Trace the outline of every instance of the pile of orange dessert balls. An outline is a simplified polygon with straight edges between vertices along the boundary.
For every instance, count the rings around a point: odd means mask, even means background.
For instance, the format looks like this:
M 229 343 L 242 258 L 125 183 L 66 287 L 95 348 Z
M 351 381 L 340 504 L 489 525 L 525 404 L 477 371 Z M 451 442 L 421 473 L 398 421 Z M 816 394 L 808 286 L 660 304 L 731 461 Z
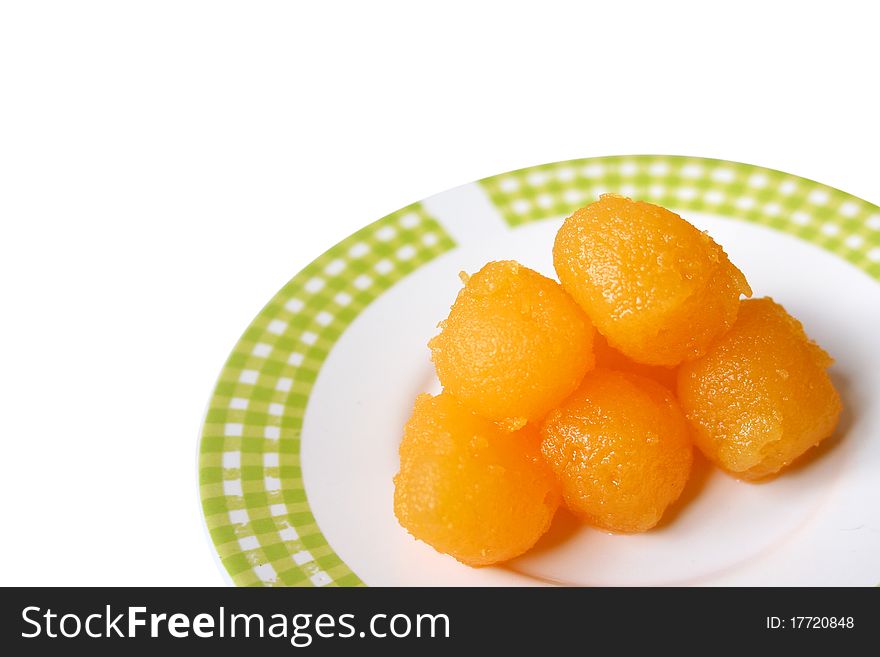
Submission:
M 772 476 L 834 431 L 842 407 L 839 397 L 826 372 L 832 358 L 806 336 L 801 324 L 770 298 L 740 300 L 751 295 L 750 285 L 716 242 L 673 212 L 658 206 L 609 194 L 570 215 L 556 235 L 552 259 L 561 284 L 512 261 L 490 262 L 472 276 L 462 275 L 464 286 L 429 346 L 443 393 L 418 396 L 400 446 L 400 472 L 395 476 L 394 511 L 401 525 L 417 538 L 468 565 L 481 566 L 509 560 L 529 550 L 549 527 L 560 502 L 584 522 L 606 531 L 632 533 L 652 529 L 681 494 L 690 476 L 694 444 L 707 458 L 738 479 L 751 480 Z

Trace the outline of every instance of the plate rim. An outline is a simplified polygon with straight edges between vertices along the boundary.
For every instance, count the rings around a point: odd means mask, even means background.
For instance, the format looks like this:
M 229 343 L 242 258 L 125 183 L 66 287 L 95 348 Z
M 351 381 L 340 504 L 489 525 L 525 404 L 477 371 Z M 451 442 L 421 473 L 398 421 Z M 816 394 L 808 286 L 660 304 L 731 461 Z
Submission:
M 215 382 L 199 433 L 197 461 L 201 522 L 210 540 L 212 553 L 229 581 L 238 586 L 361 586 L 365 584 L 334 552 L 311 513 L 299 463 L 300 431 L 313 384 L 336 341 L 365 308 L 401 279 L 457 246 L 450 234 L 419 200 L 372 222 L 331 247 L 292 277 L 255 316 L 234 346 Z M 683 211 L 705 212 L 770 227 L 824 248 L 880 281 L 880 207 L 834 187 L 774 169 L 721 159 L 668 155 L 612 155 L 560 161 L 505 172 L 441 192 L 439 196 L 472 184 L 480 188 L 511 230 L 530 223 L 566 215 L 603 192 L 616 192 Z

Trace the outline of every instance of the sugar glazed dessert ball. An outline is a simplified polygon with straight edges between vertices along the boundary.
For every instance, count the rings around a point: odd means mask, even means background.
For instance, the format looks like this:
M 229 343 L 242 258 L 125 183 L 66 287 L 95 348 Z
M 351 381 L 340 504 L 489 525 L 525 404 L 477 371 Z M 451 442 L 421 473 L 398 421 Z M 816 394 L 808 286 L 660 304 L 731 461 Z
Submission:
M 742 479 L 757 479 L 774 474 L 832 433 L 842 412 L 840 398 L 826 372 L 832 361 L 831 357 L 807 337 L 800 323 L 769 298 L 743 301 L 736 324 L 704 357 L 681 366 L 678 373 L 678 397 L 693 428 L 695 442 L 707 457 L 726 470 Z
M 394 511 L 401 525 L 415 537 L 471 566 L 483 566 L 511 559 L 527 551 L 548 528 L 560 501 L 558 485 L 540 455 L 540 439 L 537 429 L 531 425 L 519 431 L 508 432 L 470 412 L 446 392 L 434 397 L 424 394 L 417 398 L 412 416 L 406 426 L 400 449 L 400 470 L 394 480 Z
M 722 248 L 708 236 L 671 211 L 658 206 L 606 193 L 597 201 L 577 211 L 564 222 L 556 237 L 553 252 L 555 269 L 564 288 L 581 306 L 610 345 L 638 362 L 654 365 L 671 366 L 699 356 L 732 325 L 735 320 L 741 294 L 750 295 L 751 291 L 744 276 L 728 259 Z
M 512 429 L 521 427 L 528 421 L 538 421 L 576 388 L 584 374 L 593 364 L 592 345 L 594 330 L 588 318 L 558 283 L 511 260 L 489 263 L 465 282 L 446 320 L 440 323 L 441 332 L 429 342 L 438 376 L 443 387 L 474 412 Z
M 587 374 L 580 388 L 558 409 L 549 414 L 542 427 L 542 453 L 561 483 L 565 502 L 569 509 L 584 520 L 606 530 L 630 533 L 647 531 L 659 522 L 666 508 L 679 497 L 687 482 L 692 464 L 692 447 L 686 420 L 670 391 L 654 381 L 635 374 L 596 368 Z

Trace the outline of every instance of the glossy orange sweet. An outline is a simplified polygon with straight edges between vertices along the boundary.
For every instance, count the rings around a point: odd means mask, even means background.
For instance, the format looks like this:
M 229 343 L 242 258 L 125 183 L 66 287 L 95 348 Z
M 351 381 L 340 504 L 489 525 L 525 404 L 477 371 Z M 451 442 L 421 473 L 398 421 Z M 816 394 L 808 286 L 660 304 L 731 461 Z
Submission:
M 540 420 L 552 408 L 561 402 L 576 388 L 586 371 L 593 366 L 592 345 L 594 330 L 588 318 L 558 283 L 512 261 L 489 262 L 474 275 L 467 278 L 446 320 L 440 323 L 442 331 L 428 343 L 439 379 L 444 387 L 471 410 L 512 429 L 521 427 L 528 421 Z
M 511 559 L 528 550 L 549 527 L 560 500 L 558 485 L 540 455 L 540 436 L 532 425 L 514 432 L 506 432 L 495 424 L 472 413 L 446 392 L 435 397 L 425 394 L 417 398 L 400 447 L 400 470 L 394 479 L 394 511 L 401 525 L 415 537 L 471 566 L 483 566 Z
M 542 427 L 542 454 L 560 480 L 566 506 L 581 518 L 601 528 L 618 532 L 643 532 L 655 526 L 660 520 L 666 508 L 679 497 L 687 482 L 692 464 L 692 446 L 686 421 L 672 393 L 654 381 L 635 374 L 596 368 L 587 374 L 581 386 L 561 407 L 548 415 Z
M 708 236 L 671 211 L 658 206 L 606 193 L 597 201 L 577 211 L 564 222 L 556 237 L 553 252 L 555 269 L 564 288 L 583 308 L 598 330 L 612 346 L 638 362 L 654 365 L 671 366 L 699 356 L 735 322 L 741 293 L 749 297 L 751 291 L 744 276 L 729 260 L 721 247 Z
M 841 414 L 841 401 L 826 371 L 832 358 L 806 336 L 800 323 L 770 299 L 739 300 L 752 294 L 746 279 L 711 238 L 668 209 L 614 195 L 603 195 L 598 201 L 575 212 L 558 231 L 553 250 L 554 265 L 562 285 L 512 261 L 491 262 L 471 277 L 462 274 L 463 287 L 429 347 L 444 393 L 418 396 L 400 447 L 400 470 L 394 480 L 394 511 L 401 525 L 417 538 L 471 567 L 504 562 L 528 551 L 547 530 L 561 501 L 581 520 L 612 532 L 635 533 L 653 529 L 686 488 L 694 457 L 693 443 L 711 460 L 735 476 L 751 480 L 773 475 L 832 433 Z
M 682 365 L 678 373 L 678 397 L 693 427 L 696 444 L 709 459 L 740 478 L 757 479 L 776 473 L 833 432 L 841 411 L 841 401 L 826 371 L 832 362 L 831 357 L 807 337 L 801 324 L 770 298 L 743 301 L 736 324 L 703 358 Z

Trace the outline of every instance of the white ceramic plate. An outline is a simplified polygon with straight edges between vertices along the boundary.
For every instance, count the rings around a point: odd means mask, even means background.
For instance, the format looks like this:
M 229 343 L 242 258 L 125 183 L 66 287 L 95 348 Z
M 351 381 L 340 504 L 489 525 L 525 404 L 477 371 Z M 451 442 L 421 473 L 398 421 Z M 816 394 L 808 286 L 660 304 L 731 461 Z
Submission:
M 562 162 L 504 174 L 445 192 L 380 219 L 321 256 L 283 288 L 248 328 L 223 370 L 206 419 L 200 452 L 200 485 L 205 517 L 217 554 L 234 582 L 241 585 L 522 585 L 555 583 L 581 585 L 874 585 L 880 582 L 880 315 L 880 208 L 827 186 L 776 171 L 718 160 L 665 156 L 624 156 Z M 670 207 L 716 239 L 748 278 L 756 296 L 772 296 L 802 321 L 808 333 L 837 359 L 831 372 L 846 407 L 837 433 L 774 481 L 758 484 L 740 483 L 700 461 L 684 495 L 658 528 L 640 535 L 610 535 L 580 524 L 561 511 L 548 533 L 531 552 L 501 567 L 471 569 L 409 537 L 392 513 L 392 484 L 401 430 L 417 393 L 439 391 L 426 344 L 460 289 L 459 270 L 473 272 L 492 259 L 513 259 L 552 277 L 551 245 L 564 216 L 605 192 L 616 192 Z

